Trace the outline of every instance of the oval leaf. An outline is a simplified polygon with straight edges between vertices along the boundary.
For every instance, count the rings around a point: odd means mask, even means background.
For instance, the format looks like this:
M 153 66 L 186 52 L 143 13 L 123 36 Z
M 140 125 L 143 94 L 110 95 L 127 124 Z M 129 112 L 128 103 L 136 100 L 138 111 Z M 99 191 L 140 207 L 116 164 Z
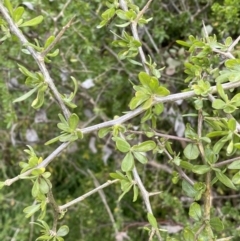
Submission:
M 153 228 L 157 229 L 158 227 L 158 225 L 156 219 L 153 215 L 154 214 L 148 213 L 147 216 L 149 222 Z
M 240 172 L 238 172 L 233 176 L 232 181 L 234 184 L 239 185 L 240 183 Z
M 133 156 L 131 152 L 128 152 L 127 154 L 122 161 L 121 166 L 122 171 L 126 172 L 131 171 L 134 165 L 134 160 Z
M 195 144 L 189 143 L 191 144 L 188 144 L 184 150 L 184 154 L 187 159 L 192 160 L 196 159 L 199 155 L 200 153 L 198 148 Z
M 156 143 L 154 141 L 148 140 L 150 141 L 146 141 L 141 143 L 137 145 L 135 145 L 132 147 L 132 151 L 137 152 L 146 152 L 152 150 L 156 147 Z
M 210 170 L 211 170 L 210 166 L 206 165 L 194 165 L 192 169 L 193 172 L 197 174 L 201 174 L 200 175 L 204 174 Z
M 202 215 L 201 208 L 199 204 L 195 202 L 193 202 L 190 206 L 189 212 L 189 216 L 193 218 L 193 219 L 197 221 L 201 219 Z
M 107 128 L 103 128 L 98 131 L 98 136 L 99 138 L 103 138 L 105 136 L 111 131 L 111 127 L 105 127 Z
M 68 121 L 69 125 L 69 127 L 72 128 L 70 129 L 74 131 L 77 127 L 79 122 L 79 117 L 74 113 L 72 114 L 70 115 L 72 116 L 70 116 Z
M 115 138 L 116 144 L 117 149 L 122 152 L 124 153 L 129 151 L 131 147 L 129 143 L 125 140 L 121 138 Z
M 56 235 L 61 237 L 65 236 L 69 233 L 69 229 L 68 226 L 64 225 L 62 226 L 61 226 L 57 232 L 57 234 Z
M 143 164 L 146 164 L 148 161 L 148 159 L 142 154 L 138 152 L 133 152 L 133 154 L 138 161 Z
M 223 231 L 224 227 L 223 223 L 222 222 L 218 217 L 215 217 L 210 219 L 210 224 L 211 228 L 217 231 Z

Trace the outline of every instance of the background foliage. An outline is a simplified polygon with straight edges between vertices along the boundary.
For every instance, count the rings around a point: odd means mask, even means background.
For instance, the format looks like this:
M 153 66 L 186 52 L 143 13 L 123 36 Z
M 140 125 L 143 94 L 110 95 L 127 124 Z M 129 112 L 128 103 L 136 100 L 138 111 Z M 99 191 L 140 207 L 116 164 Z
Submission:
M 114 21 L 102 28 L 97 28 L 101 20 L 101 13 L 106 10 L 105 1 L 62 1 L 34 0 L 30 2 L 11 1 L 14 6 L 24 6 L 26 19 L 41 15 L 45 18 L 40 25 L 22 29 L 23 33 L 32 44 L 36 38 L 42 46 L 50 35 L 58 33 L 75 15 L 72 26 L 68 29 L 56 47 L 61 51 L 47 66 L 60 93 L 70 94 L 74 87 L 70 76 L 76 77 L 79 88 L 74 101 L 77 107 L 74 111 L 80 118 L 81 127 L 87 126 L 109 120 L 129 109 L 128 105 L 133 95 L 132 83 L 138 84 L 138 73 L 142 71 L 142 67 L 118 58 L 119 48 L 111 44 L 116 37 L 112 32 L 121 35 L 122 29 L 117 28 Z M 161 81 L 173 94 L 189 87 L 184 80 L 187 76 L 184 72 L 184 64 L 190 55 L 185 48 L 177 44 L 175 40 L 187 40 L 189 35 L 201 37 L 204 22 L 209 34 L 215 34 L 220 42 L 228 36 L 239 37 L 239 2 L 232 0 L 210 2 L 205 0 L 173 1 L 160 1 L 154 0 L 145 16 L 154 18 L 148 24 L 138 29 L 145 54 L 150 55 L 159 68 L 165 67 L 162 73 Z M 38 154 L 46 158 L 58 145 L 43 146 L 45 142 L 58 135 L 59 109 L 50 95 L 45 96 L 47 100 L 40 110 L 31 109 L 32 97 L 22 102 L 13 104 L 12 101 L 29 89 L 24 85 L 25 79 L 19 70 L 17 64 L 23 65 L 31 71 L 36 71 L 37 67 L 32 58 L 21 51 L 21 46 L 14 36 L 6 40 L 1 39 L 0 52 L 1 69 L 0 74 L 0 131 L 1 135 L 0 168 L 0 179 L 5 180 L 19 174 L 19 162 L 27 160 L 27 155 L 22 151 L 30 144 Z M 52 174 L 51 178 L 55 199 L 59 204 L 63 204 L 94 188 L 94 183 L 88 171 L 90 169 L 101 184 L 109 179 L 109 174 L 120 168 L 122 155 L 115 151 L 115 147 L 110 138 L 99 139 L 96 132 L 85 136 L 83 141 L 78 141 L 70 145 L 48 168 Z M 140 171 L 147 189 L 163 192 L 150 198 L 156 219 L 160 225 L 172 230 L 165 234 L 165 240 L 181 240 L 179 229 L 192 222 L 188 214 L 191 201 L 182 190 L 182 183 L 173 183 L 174 169 L 162 153 L 148 155 L 150 162 Z M 26 179 L 1 190 L 0 197 L 0 240 L 35 240 L 40 230 L 31 224 L 22 210 L 33 202 L 30 192 L 31 185 Z M 61 223 L 70 227 L 70 233 L 65 240 L 91 241 L 99 237 L 103 240 L 116 240 L 111 223 L 99 195 L 95 195 L 70 208 Z M 148 232 L 142 228 L 147 222 L 145 207 L 140 197 L 136 202 L 132 203 L 132 193 L 127 193 L 120 203 L 116 201 L 122 192 L 117 184 L 104 189 L 107 202 L 115 218 L 118 229 L 127 233 L 129 240 L 147 240 Z M 234 236 L 234 240 L 238 240 L 240 236 L 238 228 L 239 214 L 238 192 L 225 187 L 222 183 L 218 182 L 215 186 L 213 203 L 215 208 L 212 212 L 218 213 L 223 221 L 225 227 L 223 232 L 218 232 L 224 236 Z M 167 103 L 163 114 L 157 117 L 157 130 L 162 133 L 182 136 L 187 122 L 195 126 L 197 121 L 195 117 L 182 117 L 182 115 L 194 112 L 194 105 L 189 100 L 177 103 Z M 175 153 L 180 152 L 188 143 L 172 141 Z M 128 126 L 134 126 L 135 130 L 141 130 L 138 116 Z M 52 214 L 49 210 L 45 220 L 52 223 Z M 141 7 L 145 5 L 145 1 L 135 0 L 135 4 Z M 137 134 L 139 141 L 144 141 L 145 137 Z M 33 221 L 38 217 L 34 216 L 29 220 Z M 220 155 L 224 156 L 225 148 Z M 235 118 L 240 115 L 236 111 Z

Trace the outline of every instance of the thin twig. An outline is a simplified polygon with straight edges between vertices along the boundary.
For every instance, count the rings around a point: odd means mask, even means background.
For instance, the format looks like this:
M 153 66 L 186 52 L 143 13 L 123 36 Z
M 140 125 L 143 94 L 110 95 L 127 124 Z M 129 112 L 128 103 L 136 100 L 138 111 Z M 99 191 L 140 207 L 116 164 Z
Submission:
M 160 54 L 159 47 L 158 49 L 157 45 L 153 39 L 152 35 L 150 34 L 146 26 L 143 27 L 151 43 L 157 54 Z
M 135 166 L 134 167 L 132 171 L 134 178 L 135 181 L 138 186 L 138 187 L 140 191 L 146 207 L 148 213 L 153 214 L 152 209 L 149 198 L 149 194 L 142 182 L 142 181 Z M 158 229 L 155 229 L 156 233 L 157 236 L 159 241 L 163 240 L 162 239 L 160 233 Z
M 68 0 L 62 8 L 61 10 L 57 16 L 57 17 L 54 18 L 55 23 L 57 21 L 58 21 L 59 18 L 64 16 L 64 12 L 65 10 L 71 2 L 73 0 Z
M 60 40 L 63 35 L 65 32 L 71 25 L 74 18 L 74 16 L 62 29 L 57 35 L 54 40 L 45 50 L 41 52 L 41 56 L 44 58 L 54 47 Z
M 204 229 L 206 225 L 205 223 L 203 224 L 202 224 L 198 230 L 196 232 L 194 236 L 194 241 L 197 241 L 198 239 L 198 237 L 200 234 Z
M 205 159 L 205 154 L 203 145 L 201 140 L 200 140 L 202 136 L 202 127 L 203 119 L 202 110 L 199 110 L 198 113 L 198 137 L 199 139 L 198 146 L 202 160 L 205 162 L 203 163 L 207 163 Z
M 208 231 L 209 238 L 211 238 L 211 234 L 208 224 L 209 226 L 208 222 L 210 219 L 210 211 L 212 202 L 211 201 L 211 171 L 210 171 L 206 173 L 205 184 L 206 182 L 206 190 L 204 194 L 204 221 L 207 221 L 207 223 L 205 223 L 200 227 L 195 236 L 195 240 L 197 240 L 198 237 L 204 228 L 206 227 L 207 233 Z M 198 138 L 200 139 L 202 136 L 202 129 L 203 117 L 201 108 L 198 112 Z M 198 143 L 198 149 L 199 147 L 201 157 L 203 162 L 206 163 L 204 148 L 201 140 Z
M 240 40 L 240 36 L 238 36 L 238 37 L 229 47 L 227 52 L 231 52 L 236 45 L 237 45 Z
M 212 241 L 212 233 L 209 222 L 211 217 L 211 210 L 212 202 L 211 185 L 211 172 L 207 172 L 206 175 L 205 183 L 206 185 L 206 190 L 204 194 L 204 219 L 206 222 L 206 228 L 208 235 L 209 241 Z
M 153 131 L 155 136 L 163 137 L 167 139 L 171 139 L 181 141 L 190 142 L 194 142 L 190 139 L 181 137 L 165 134 L 156 132 L 157 131 L 151 130 Z M 128 130 L 127 132 L 135 134 L 145 134 L 145 132 L 144 131 L 140 131 Z
M 239 161 L 238 160 L 240 161 L 240 156 L 238 157 L 237 157 L 227 160 L 217 163 L 213 165 L 212 166 L 216 168 L 229 164 L 235 161 Z
M 52 230 L 55 234 L 57 231 L 57 227 L 58 221 L 61 211 L 59 208 L 59 207 L 54 198 L 52 191 L 52 190 L 51 188 L 47 195 L 48 197 L 49 202 L 53 208 L 54 217 Z
M 167 165 L 161 164 L 155 161 L 150 161 L 146 164 L 151 166 L 153 167 L 164 171 L 170 174 L 174 173 L 173 172 L 173 170 L 169 167 Z
M 139 20 L 147 10 L 148 9 L 150 5 L 153 0 L 148 0 L 148 1 L 144 7 L 143 6 L 142 10 L 140 10 L 135 20 L 134 20 L 137 24 Z
M 59 206 L 59 210 L 66 210 L 67 208 L 80 202 L 86 198 L 97 192 L 102 189 L 110 185 L 119 181 L 118 179 L 114 180 L 111 181 L 109 179 L 107 182 L 92 190 L 73 200 L 61 206 Z
M 147 66 L 146 65 L 146 59 L 145 55 L 141 46 L 139 48 L 138 47 L 139 53 L 141 60 L 143 66 L 145 71 L 149 74 L 149 70 Z M 131 30 L 134 38 L 138 41 L 140 41 L 140 40 L 137 29 L 137 21 L 136 23 L 135 21 L 131 23 Z M 119 3 L 120 7 L 125 11 L 128 11 L 128 7 L 126 3 L 126 0 L 120 0 Z
M 99 189 L 98 192 L 104 205 L 106 209 L 112 224 L 113 228 L 115 232 L 115 237 L 119 232 L 117 228 L 116 222 L 109 206 L 107 202 L 106 197 L 102 189 Z M 100 185 L 98 181 L 91 171 L 89 169 L 88 172 L 92 178 L 95 186 L 97 189 Z
M 192 17 L 191 15 L 190 21 L 193 22 L 196 17 L 200 14 L 208 7 L 209 7 L 210 4 L 208 2 L 202 9 L 198 9 L 196 12 Z
M 44 58 L 30 46 L 28 41 L 26 38 L 14 22 L 1 2 L 0 3 L 0 11 L 4 19 L 5 19 L 9 26 L 12 33 L 17 36 L 17 37 L 20 41 L 28 50 L 36 62 L 40 70 L 43 75 L 45 81 L 48 85 L 57 101 L 61 108 L 65 117 L 68 119 L 70 115 L 70 113 L 68 109 L 65 105 L 50 75 L 48 71 L 44 62 Z

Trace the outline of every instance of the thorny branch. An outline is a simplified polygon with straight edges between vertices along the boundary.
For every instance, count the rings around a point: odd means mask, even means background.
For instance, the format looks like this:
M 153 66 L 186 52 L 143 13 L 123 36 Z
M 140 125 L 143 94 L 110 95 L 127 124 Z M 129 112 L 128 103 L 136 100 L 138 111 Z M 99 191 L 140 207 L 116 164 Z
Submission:
M 75 205 L 75 204 L 80 202 L 86 198 L 97 192 L 102 189 L 110 185 L 119 181 L 120 180 L 116 179 L 111 181 L 109 180 L 105 183 L 90 191 L 75 199 L 61 206 L 59 206 L 59 210 L 62 211 L 73 205 Z
M 17 36 L 17 37 L 20 41 L 28 50 L 29 51 L 36 62 L 40 70 L 44 77 L 45 82 L 47 83 L 57 101 L 61 108 L 67 120 L 70 115 L 70 113 L 68 109 L 65 105 L 54 83 L 44 62 L 44 58 L 41 55 L 41 54 L 36 51 L 30 46 L 28 41 L 9 15 L 6 9 L 0 1 L 0 11 L 4 19 L 5 19 L 9 26 L 12 33 Z
M 43 51 L 42 50 L 41 55 L 43 58 L 51 51 L 54 46 L 58 43 L 65 32 L 71 25 L 74 19 L 74 16 L 62 29 L 57 35 L 53 42 Z
M 119 124 L 121 124 L 131 119 L 145 111 L 140 107 L 116 119 L 108 121 L 88 127 L 79 130 L 84 134 L 90 133 L 98 130 L 105 127 L 110 127 Z M 155 104 L 159 103 L 172 102 L 179 100 L 187 99 L 195 96 L 196 95 L 193 91 L 189 91 L 187 92 L 174 94 L 164 97 L 155 97 Z M 42 167 L 46 167 L 50 162 L 66 148 L 69 144 L 70 143 L 66 142 L 62 144 L 41 163 L 36 167 L 34 169 Z M 5 185 L 9 186 L 13 183 L 18 180 L 22 177 L 29 175 L 33 169 L 31 169 L 21 175 L 5 181 Z M 240 87 L 240 82 L 231 82 L 222 85 L 223 89 L 230 89 Z M 218 91 L 217 90 L 216 86 L 212 86 L 214 87 L 211 87 L 211 93 L 215 93 Z

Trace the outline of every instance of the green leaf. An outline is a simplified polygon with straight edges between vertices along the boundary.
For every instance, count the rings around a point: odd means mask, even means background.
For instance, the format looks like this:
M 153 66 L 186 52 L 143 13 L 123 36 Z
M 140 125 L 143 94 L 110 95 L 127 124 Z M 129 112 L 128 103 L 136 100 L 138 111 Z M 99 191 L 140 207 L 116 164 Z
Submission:
M 193 167 L 194 166 L 190 163 L 186 161 L 182 161 L 181 159 L 180 166 L 183 168 L 191 171 Z
M 19 27 L 33 26 L 37 25 L 41 23 L 43 19 L 43 16 L 41 15 L 39 16 L 34 18 L 21 24 Z
M 138 190 L 138 186 L 136 185 L 133 186 L 133 191 L 134 195 L 133 198 L 133 202 L 135 202 L 137 200 L 139 192 Z
M 228 166 L 226 167 L 229 169 L 240 169 L 240 157 L 239 160 L 237 160 L 233 162 Z
M 129 104 L 129 108 L 132 110 L 139 106 L 141 104 L 145 101 L 149 99 L 150 98 L 149 95 L 142 94 L 144 95 L 134 97 L 132 98 Z
M 35 109 L 38 109 L 43 105 L 44 101 L 45 90 L 39 89 L 38 92 L 36 99 L 32 102 L 31 106 Z
M 133 154 L 138 161 L 143 164 L 146 164 L 148 161 L 149 160 L 145 157 L 147 156 L 145 156 L 141 153 L 137 152 L 133 152 Z
M 68 120 L 69 126 L 73 131 L 76 130 L 77 127 L 79 122 L 79 117 L 74 113 L 72 114 L 71 115 Z
M 134 165 L 134 160 L 133 156 L 131 152 L 128 152 L 122 161 L 121 166 L 122 171 L 125 172 L 131 171 Z
M 201 219 L 202 215 L 201 208 L 199 204 L 195 202 L 193 202 L 190 206 L 189 212 L 189 216 L 193 218 L 194 220 L 199 221 Z
M 143 123 L 152 118 L 152 110 L 150 107 L 149 109 L 145 111 L 144 115 L 141 119 L 141 123 Z
M 184 241 L 195 241 L 195 239 L 196 241 L 195 236 L 192 230 L 188 227 L 186 227 L 185 229 L 184 227 L 183 233 Z
M 22 7 L 18 7 L 14 10 L 13 15 L 13 19 L 16 24 L 20 19 L 21 19 L 24 12 L 24 8 Z
M 139 80 L 144 87 L 148 87 L 149 85 L 150 79 L 151 81 L 151 76 L 144 72 L 140 72 L 138 75 Z
M 37 197 L 37 196 L 39 192 L 39 184 L 38 179 L 34 181 L 34 185 L 33 185 L 32 189 L 31 193 L 32 191 L 32 195 L 34 198 Z
M 109 176 L 115 179 L 123 180 L 127 180 L 126 176 L 124 175 L 120 172 L 115 172 L 117 173 L 112 173 L 108 174 L 111 175 Z
M 63 123 L 67 126 L 68 126 L 68 123 L 62 114 L 60 114 L 62 113 L 58 114 L 60 121 Z
M 207 134 L 207 137 L 214 137 L 226 135 L 230 132 L 226 131 L 222 131 L 218 130 L 220 131 L 214 131 Z
M 233 140 L 231 140 L 228 145 L 227 148 L 227 154 L 231 154 L 233 151 L 234 145 Z
M 109 22 L 107 21 L 109 20 L 105 19 L 104 20 L 103 19 L 97 27 L 98 29 L 103 27 L 104 26 Z
M 231 118 L 230 120 L 229 118 L 228 125 L 229 130 L 233 131 L 233 133 L 236 129 L 236 126 L 237 124 L 235 119 Z
M 125 180 L 125 185 L 122 186 L 122 183 L 121 186 L 121 187 L 123 191 L 123 193 L 119 196 L 118 201 L 119 202 L 127 192 L 129 192 L 133 184 L 129 183 L 129 181 L 126 182 Z
M 211 218 L 209 223 L 210 223 L 211 228 L 218 232 L 219 232 L 223 231 L 224 227 L 224 226 L 221 220 L 217 217 L 212 217 L 214 218 Z
M 187 182 L 188 181 L 183 180 L 182 183 L 182 188 L 184 192 L 185 192 L 188 197 L 194 198 L 196 193 L 196 191 L 192 185 Z
M 64 134 L 59 136 L 59 141 L 64 142 L 72 142 L 78 139 L 78 135 L 74 133 L 72 134 Z
M 82 131 L 78 130 L 76 130 L 75 133 L 79 139 L 82 139 L 83 138 L 83 134 Z
M 212 103 L 212 107 L 215 109 L 221 109 L 225 108 L 226 104 L 223 100 L 219 99 L 215 99 Z
M 113 8 L 109 8 L 111 9 L 108 9 L 104 12 L 101 14 L 101 17 L 105 20 L 110 20 L 115 14 L 115 9 Z
M 66 132 L 70 133 L 71 131 L 70 127 L 69 126 L 64 124 L 65 123 L 58 123 L 57 126 L 59 129 L 65 132 Z
M 41 204 L 36 204 L 38 205 L 34 205 L 26 207 L 23 211 L 23 212 L 27 214 L 25 217 L 28 218 L 32 216 L 33 214 L 39 210 L 40 210 Z
M 194 165 L 192 169 L 193 172 L 200 175 L 204 174 L 209 171 L 211 170 L 210 166 L 206 165 Z
M 116 12 L 117 15 L 120 19 L 127 20 L 126 13 L 126 12 L 120 9 L 119 8 Z
M 37 176 L 41 175 L 45 172 L 45 168 L 36 168 L 38 169 L 34 169 L 31 173 L 33 176 Z M 34 166 L 40 163 L 37 162 Z
M 107 127 L 100 129 L 98 132 L 98 136 L 99 138 L 103 138 L 105 136 L 111 131 L 111 127 Z
M 122 138 L 116 137 L 112 139 L 115 141 L 116 141 L 116 146 L 118 150 L 124 153 L 129 151 L 131 148 L 130 144 L 125 140 Z
M 68 226 L 64 225 L 62 226 L 61 226 L 57 232 L 57 234 L 56 235 L 61 237 L 65 236 L 69 233 L 69 229 Z
M 18 102 L 24 101 L 24 100 L 28 98 L 34 93 L 38 90 L 38 86 L 34 88 L 25 94 L 14 100 L 13 103 Z
M 216 176 L 220 182 L 221 182 L 226 186 L 232 189 L 237 190 L 237 189 L 231 180 L 224 174 L 220 172 L 215 172 Z
M 20 72 L 24 74 L 24 75 L 36 80 L 38 80 L 38 79 L 37 75 L 36 75 L 28 70 L 28 69 L 23 66 L 19 64 L 18 64 Z
M 164 87 L 160 86 L 154 91 L 154 95 L 155 94 L 159 96 L 166 96 L 170 94 L 170 91 Z
M 55 36 L 50 36 L 46 41 L 44 45 L 44 49 L 46 49 L 49 45 L 50 47 L 51 43 L 55 40 Z
M 56 137 L 55 137 L 46 142 L 44 145 L 49 145 L 59 140 L 59 136 L 58 136 Z
M 12 5 L 10 0 L 4 0 L 4 4 L 8 10 L 11 17 L 13 17 L 13 10 Z
M 223 147 L 224 146 L 227 144 L 225 143 L 229 140 L 225 137 L 227 136 L 222 137 L 219 141 L 218 141 L 214 144 L 213 149 L 213 150 L 215 154 L 219 154 L 220 151 Z
M 147 214 L 147 218 L 152 227 L 156 229 L 158 228 L 158 224 L 156 219 L 153 214 L 149 213 Z
M 55 49 L 57 50 L 54 50 L 54 52 L 49 53 L 48 52 L 47 57 L 56 57 L 59 53 L 59 49 Z M 51 62 L 50 59 L 49 62 Z
M 218 93 L 225 102 L 228 102 L 228 97 L 225 93 L 221 84 L 219 83 L 217 83 L 217 89 Z
M 125 22 L 127 23 L 119 24 L 115 24 L 115 26 L 119 27 L 124 28 L 130 25 L 130 22 Z
M 150 98 L 146 101 L 145 102 L 142 106 L 143 109 L 145 110 L 149 109 L 152 105 L 153 104 L 153 100 L 154 99 Z
M 159 104 L 154 105 L 153 112 L 157 115 L 159 115 L 163 112 L 164 108 L 164 107 L 163 103 L 159 103 Z
M 234 184 L 239 185 L 240 183 L 240 172 L 238 172 L 233 176 L 232 181 Z
M 50 177 L 51 175 L 51 173 L 50 172 L 46 172 L 41 175 L 46 179 Z
M 199 155 L 200 153 L 198 147 L 194 144 L 191 143 L 187 145 L 184 150 L 184 154 L 187 159 L 192 160 L 196 159 Z
M 154 141 L 148 140 L 150 141 L 146 141 L 141 143 L 137 145 L 134 145 L 131 149 L 132 151 L 137 152 L 146 152 L 152 150 L 156 147 L 156 143 Z
M 192 45 L 184 41 L 180 40 L 176 40 L 176 42 L 180 45 L 185 46 L 183 47 L 188 47 L 188 48 Z
M 39 181 L 39 186 L 41 193 L 46 194 L 49 192 L 50 188 L 50 187 L 47 182 L 44 178 L 40 178 Z

